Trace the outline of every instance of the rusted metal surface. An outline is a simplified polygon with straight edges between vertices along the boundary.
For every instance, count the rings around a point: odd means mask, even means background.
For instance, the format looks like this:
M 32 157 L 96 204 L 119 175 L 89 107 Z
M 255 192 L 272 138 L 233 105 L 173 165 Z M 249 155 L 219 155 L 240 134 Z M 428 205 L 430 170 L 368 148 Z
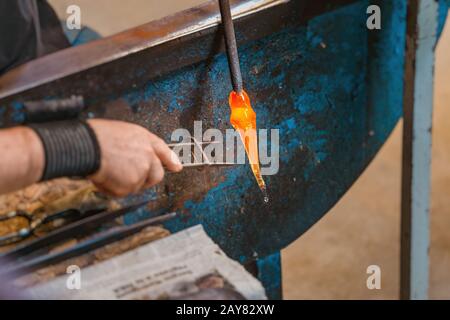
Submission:
M 438 31 L 438 3 L 433 1 L 419 0 L 409 0 L 408 5 L 404 100 L 403 111 L 403 148 L 402 171 L 402 208 L 401 231 L 401 269 L 400 298 L 405 299 L 424 299 L 428 298 L 429 266 L 429 207 L 431 152 L 432 113 L 433 109 L 434 57 L 434 49 L 436 44 Z

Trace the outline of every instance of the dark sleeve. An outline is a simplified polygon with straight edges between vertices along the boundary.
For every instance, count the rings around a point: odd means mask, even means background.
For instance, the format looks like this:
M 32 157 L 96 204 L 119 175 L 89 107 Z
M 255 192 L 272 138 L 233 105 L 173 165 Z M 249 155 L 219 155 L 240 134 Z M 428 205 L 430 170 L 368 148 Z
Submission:
M 63 32 L 57 16 L 54 11 L 45 0 L 0 0 L 0 74 L 18 65 L 35 58 L 61 49 L 70 46 L 68 41 Z

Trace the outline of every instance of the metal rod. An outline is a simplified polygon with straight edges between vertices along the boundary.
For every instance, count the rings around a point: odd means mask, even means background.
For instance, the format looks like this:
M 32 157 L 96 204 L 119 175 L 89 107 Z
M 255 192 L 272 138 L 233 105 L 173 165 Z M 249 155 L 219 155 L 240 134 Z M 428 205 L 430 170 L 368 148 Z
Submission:
M 228 162 L 211 162 L 209 163 L 183 163 L 183 168 L 187 168 L 204 167 L 229 167 L 237 165 L 236 163 Z
M 409 0 L 408 2 L 405 78 L 403 114 L 404 118 L 403 129 L 402 187 L 401 222 L 401 268 L 400 295 L 401 299 L 427 299 L 428 295 L 429 269 L 429 202 L 430 180 L 431 145 L 433 98 L 434 50 L 437 39 L 436 34 L 438 19 L 438 3 L 434 1 L 422 0 Z
M 226 49 L 232 84 L 234 91 L 238 93 L 242 92 L 243 88 L 243 84 L 241 72 L 239 63 L 239 59 L 237 46 L 234 27 L 232 19 L 231 11 L 230 7 L 229 0 L 219 0 L 222 23 L 224 29 Z

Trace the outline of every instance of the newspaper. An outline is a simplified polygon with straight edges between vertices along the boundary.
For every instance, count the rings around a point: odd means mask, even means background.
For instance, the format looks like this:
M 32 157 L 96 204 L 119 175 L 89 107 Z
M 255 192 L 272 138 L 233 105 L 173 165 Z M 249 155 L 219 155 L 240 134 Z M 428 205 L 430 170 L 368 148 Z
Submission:
M 161 299 L 174 298 L 202 289 L 201 283 L 221 283 L 224 287 L 232 289 L 246 299 L 267 299 L 262 285 L 237 262 L 230 259 L 225 254 L 208 236 L 201 225 L 197 225 L 168 237 L 149 243 L 138 248 L 97 264 L 81 269 L 76 273 L 71 273 L 56 278 L 48 282 L 27 289 L 29 297 L 35 299 Z M 75 282 L 79 285 L 73 286 L 75 276 Z

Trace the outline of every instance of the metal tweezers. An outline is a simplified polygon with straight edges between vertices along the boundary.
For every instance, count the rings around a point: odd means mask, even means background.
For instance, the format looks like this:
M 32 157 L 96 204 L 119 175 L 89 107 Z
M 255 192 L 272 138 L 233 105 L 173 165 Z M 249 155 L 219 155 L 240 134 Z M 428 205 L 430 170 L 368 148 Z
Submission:
M 152 225 L 159 224 L 176 217 L 177 213 L 173 212 L 157 216 L 132 225 L 116 227 L 101 233 L 97 236 L 90 238 L 62 251 L 38 256 L 29 256 L 33 254 L 62 242 L 80 235 L 84 235 L 96 230 L 105 223 L 113 220 L 127 213 L 135 211 L 148 203 L 148 201 L 143 202 L 112 211 L 104 211 L 64 226 L 30 242 L 18 246 L 11 250 L 0 255 L 0 262 L 2 266 L 7 265 L 0 272 L 0 276 L 11 277 L 16 277 L 39 269 L 43 267 L 63 261 L 67 259 L 75 257 L 132 235 Z M 16 261 L 16 263 L 11 263 L 11 261 Z
M 183 168 L 190 168 L 210 166 L 233 166 L 237 164 L 230 162 L 223 162 L 211 161 L 208 157 L 204 150 L 203 145 L 217 144 L 221 142 L 217 141 L 205 142 L 200 142 L 193 137 L 191 137 L 192 142 L 172 143 L 167 145 L 171 148 L 186 146 L 190 146 L 194 148 L 194 152 L 191 152 L 195 162 L 189 163 L 182 163 Z M 201 159 L 197 157 L 195 150 L 200 151 Z

